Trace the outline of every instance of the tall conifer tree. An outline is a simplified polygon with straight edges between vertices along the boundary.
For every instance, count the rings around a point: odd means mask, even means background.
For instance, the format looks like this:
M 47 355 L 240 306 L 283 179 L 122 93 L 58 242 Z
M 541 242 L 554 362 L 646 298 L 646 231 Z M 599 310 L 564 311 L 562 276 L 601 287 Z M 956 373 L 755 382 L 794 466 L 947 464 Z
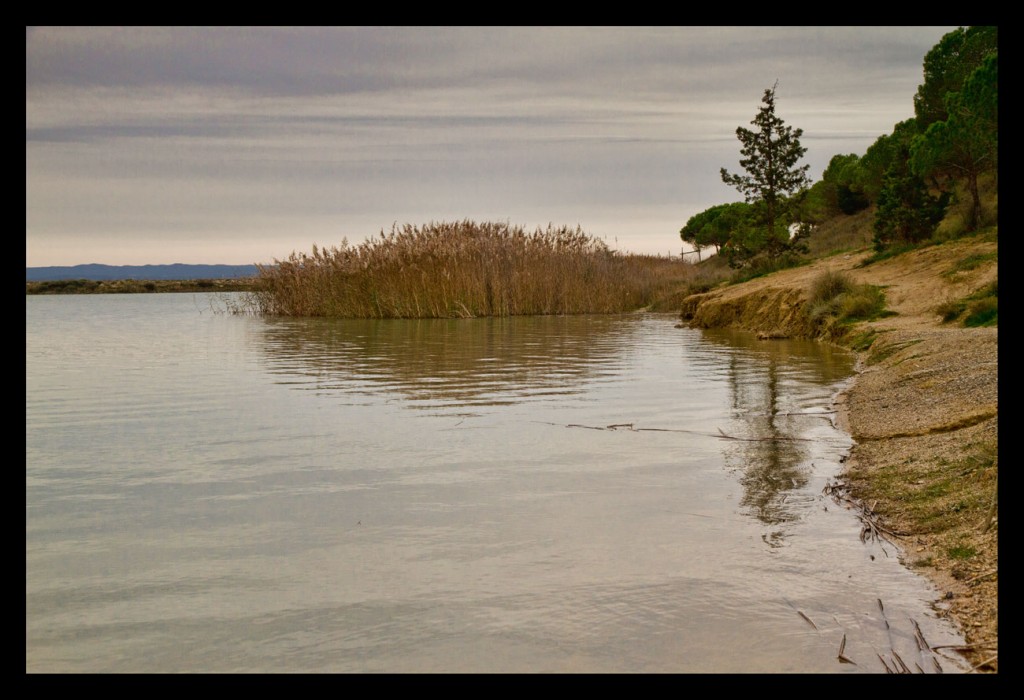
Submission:
M 776 85 L 764 91 L 763 104 L 752 123 L 756 130 L 737 127 L 736 134 L 742 145 L 740 163 L 747 175 L 732 174 L 722 167 L 721 174 L 723 182 L 738 189 L 755 208 L 755 215 L 759 225 L 756 229 L 756 241 L 746 241 L 744 248 L 753 254 L 764 251 L 772 259 L 796 247 L 797 240 L 791 241 L 788 227 L 794 208 L 792 198 L 806 190 L 810 183 L 807 173 L 809 165 L 796 165 L 806 152 L 799 140 L 803 133 L 802 129 L 787 126 L 775 113 L 775 93 Z

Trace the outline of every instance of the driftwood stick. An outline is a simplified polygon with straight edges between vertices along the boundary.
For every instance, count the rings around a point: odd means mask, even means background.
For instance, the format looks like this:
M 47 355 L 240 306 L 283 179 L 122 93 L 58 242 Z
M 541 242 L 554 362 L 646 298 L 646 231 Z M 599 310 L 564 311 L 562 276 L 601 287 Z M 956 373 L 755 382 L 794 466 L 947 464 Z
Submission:
M 764 437 L 746 438 L 729 435 L 725 433 L 719 427 L 718 429 L 719 435 L 717 436 L 726 439 L 745 441 L 757 442 L 788 441 L 813 441 L 810 439 L 780 436 L 774 437 Z
M 782 412 L 776 413 L 754 412 L 742 414 L 746 417 L 787 417 L 804 416 L 813 417 L 833 415 L 838 412 L 834 410 L 824 410 L 826 411 L 802 412 Z
M 844 632 L 840 645 L 837 656 L 838 660 L 842 663 L 847 663 L 857 665 L 856 663 L 847 657 L 844 653 L 846 642 L 846 635 Z
M 896 649 L 891 649 L 892 656 L 894 657 L 899 664 L 899 666 L 903 669 L 902 673 L 912 673 L 909 668 L 895 650 Z
M 906 537 L 906 533 L 897 532 L 880 524 L 872 509 L 865 506 L 863 502 L 850 496 L 844 491 L 846 487 L 844 483 L 839 481 L 832 483 L 827 483 L 821 492 L 831 497 L 836 503 L 845 504 L 859 510 L 858 516 L 864 525 L 861 532 L 861 541 L 865 542 L 870 534 L 873 540 L 886 540 L 893 544 L 888 538 L 880 536 L 884 534 L 894 538 Z
M 561 424 L 544 421 L 535 421 L 550 425 L 561 425 L 567 428 L 581 428 L 597 430 L 615 430 L 619 428 L 627 428 L 631 431 L 636 432 L 646 431 L 651 432 L 668 432 L 681 433 L 741 441 L 758 442 L 792 442 L 796 441 L 813 442 L 811 438 L 804 438 L 784 436 L 766 437 L 740 437 L 726 434 L 719 428 L 717 434 L 683 429 L 649 428 L 636 428 L 633 423 L 612 424 L 607 426 L 594 426 L 579 424 Z
M 895 640 L 894 642 L 891 626 L 887 618 L 881 598 L 876 598 L 877 603 L 886 632 L 887 637 L 889 641 L 892 656 L 896 658 L 905 669 L 906 666 L 895 652 Z
M 818 629 L 813 621 L 805 614 L 801 611 L 797 610 L 798 614 L 805 620 L 816 630 Z
M 872 526 L 879 531 L 885 534 L 895 537 L 904 537 L 908 535 L 904 533 L 899 533 L 878 524 L 877 520 L 872 520 Z
M 972 667 L 970 672 L 974 672 L 991 663 L 997 660 L 998 656 L 999 655 L 995 655 Z
M 962 644 L 940 645 L 932 647 L 932 650 L 945 649 L 966 650 L 970 650 L 982 648 L 995 648 L 998 644 L 998 640 L 987 640 L 970 644 Z
M 915 629 L 915 636 L 918 642 L 919 648 L 922 651 L 930 651 L 931 648 L 924 637 L 919 625 L 915 620 L 911 619 Z

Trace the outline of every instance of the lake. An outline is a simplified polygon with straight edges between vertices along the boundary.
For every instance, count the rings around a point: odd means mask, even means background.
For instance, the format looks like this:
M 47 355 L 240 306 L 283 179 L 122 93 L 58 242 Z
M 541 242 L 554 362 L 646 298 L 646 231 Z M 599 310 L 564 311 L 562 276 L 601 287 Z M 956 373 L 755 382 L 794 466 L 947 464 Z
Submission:
M 897 655 L 912 671 L 966 671 L 954 655 L 920 647 L 963 643 L 958 631 L 931 608 L 940 593 L 901 563 L 892 543 L 860 539 L 860 520 L 823 493 L 853 442 L 833 424 L 832 400 L 852 377 L 854 357 L 828 345 L 680 328 L 676 316 L 657 314 L 440 320 L 351 320 L 262 318 L 225 312 L 233 294 L 26 296 L 26 671 L 53 673 L 296 673 L 884 673 Z

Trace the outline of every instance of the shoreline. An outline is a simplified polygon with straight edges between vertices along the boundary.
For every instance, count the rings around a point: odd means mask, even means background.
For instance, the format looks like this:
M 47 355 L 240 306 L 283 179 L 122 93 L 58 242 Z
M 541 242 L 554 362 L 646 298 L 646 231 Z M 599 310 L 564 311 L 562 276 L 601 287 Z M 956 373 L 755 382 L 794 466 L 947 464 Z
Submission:
M 837 423 L 854 441 L 841 474 L 850 491 L 867 504 L 885 528 L 904 534 L 893 542 L 899 549 L 902 563 L 932 581 L 941 597 L 932 603 L 937 615 L 955 619 L 970 647 L 962 651 L 974 668 L 998 672 L 998 521 L 996 516 L 998 423 L 995 376 L 978 370 L 995 361 L 997 336 L 995 328 L 963 333 L 957 329 L 922 339 L 859 371 L 837 404 Z M 906 332 L 887 338 L 890 347 L 908 341 Z
M 893 317 L 858 324 L 845 338 L 872 338 L 867 347 L 835 343 L 856 353 L 857 360 L 851 381 L 834 397 L 835 425 L 854 440 L 840 473 L 844 489 L 869 508 L 871 515 L 884 529 L 903 534 L 893 540 L 903 564 L 931 582 L 939 593 L 932 609 L 956 622 L 968 646 L 960 651 L 977 672 L 998 672 L 998 329 L 942 324 L 934 308 L 945 299 L 961 297 L 997 279 L 996 260 L 967 274 L 950 275 L 959 260 L 996 251 L 996 241 L 968 239 L 914 251 L 863 268 L 857 265 L 868 253 L 840 255 L 685 299 L 683 322 L 696 328 L 737 327 L 766 337 L 806 337 L 807 328 L 800 312 L 814 278 L 825 270 L 845 272 L 857 282 L 883 286 Z
M 231 278 L 225 279 L 155 280 L 133 279 L 99 280 L 78 279 L 74 280 L 30 281 L 26 282 L 26 295 L 33 295 L 156 293 L 250 292 L 256 288 L 257 281 L 253 278 Z

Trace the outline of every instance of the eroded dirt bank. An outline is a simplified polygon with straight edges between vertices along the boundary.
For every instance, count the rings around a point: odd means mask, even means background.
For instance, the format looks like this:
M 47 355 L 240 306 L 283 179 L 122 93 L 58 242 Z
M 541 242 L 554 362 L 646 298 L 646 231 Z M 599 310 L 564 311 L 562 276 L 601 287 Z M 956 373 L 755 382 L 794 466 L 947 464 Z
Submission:
M 935 608 L 958 622 L 970 647 L 964 653 L 980 671 L 997 671 L 998 603 L 998 524 L 997 485 L 998 463 L 998 328 L 969 328 L 943 323 L 935 308 L 944 301 L 961 298 L 997 280 L 996 239 L 966 239 L 923 249 L 860 268 L 869 251 L 823 259 L 808 265 L 684 299 L 682 317 L 687 324 L 701 328 L 732 326 L 757 333 L 769 343 L 773 337 L 813 337 L 813 328 L 803 312 L 814 279 L 825 270 L 846 272 L 855 282 L 885 287 L 888 308 L 897 315 L 853 327 L 841 343 L 874 341 L 859 353 L 858 377 L 840 401 L 839 422 L 856 440 L 843 476 L 852 496 L 869 505 L 883 526 L 897 533 L 904 563 L 931 579 L 941 592 Z

